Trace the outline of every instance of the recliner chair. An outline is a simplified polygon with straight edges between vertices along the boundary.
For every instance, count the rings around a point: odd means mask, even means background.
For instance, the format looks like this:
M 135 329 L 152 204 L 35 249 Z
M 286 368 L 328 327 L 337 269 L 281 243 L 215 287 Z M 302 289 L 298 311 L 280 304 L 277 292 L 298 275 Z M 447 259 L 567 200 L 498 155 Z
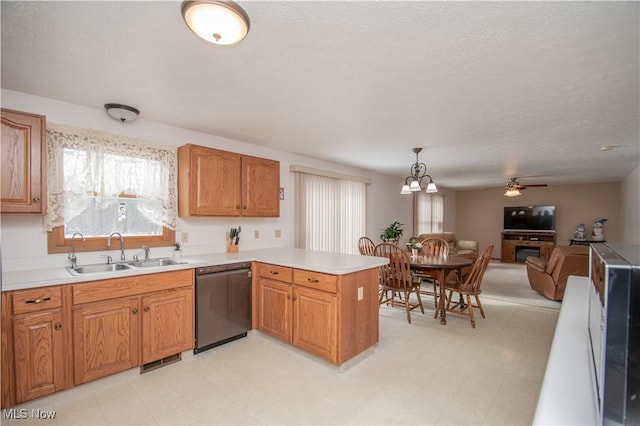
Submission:
M 554 248 L 548 261 L 537 257 L 527 257 L 525 262 L 528 277 L 531 288 L 535 290 L 542 295 L 552 300 L 562 300 L 564 293 L 568 277 L 571 275 L 588 276 L 589 270 L 589 246 L 578 245 L 576 246 L 558 246 Z

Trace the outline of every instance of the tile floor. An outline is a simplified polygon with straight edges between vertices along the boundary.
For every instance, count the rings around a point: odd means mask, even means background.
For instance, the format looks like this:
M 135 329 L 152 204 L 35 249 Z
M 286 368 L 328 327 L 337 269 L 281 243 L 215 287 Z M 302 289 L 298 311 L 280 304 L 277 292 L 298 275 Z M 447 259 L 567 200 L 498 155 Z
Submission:
M 487 318 L 478 320 L 477 329 L 472 329 L 467 318 L 450 315 L 446 327 L 433 318 L 433 310 L 412 314 L 413 324 L 407 324 L 403 309 L 382 307 L 380 313 L 380 341 L 369 354 L 346 368 L 340 369 L 258 333 L 197 355 L 184 354 L 182 361 L 142 375 L 135 369 L 20 405 L 16 409 L 28 414 L 26 420 L 8 419 L 6 410 L 1 419 L 4 425 L 157 425 L 270 424 L 287 425 L 310 424 L 440 424 L 517 425 L 531 423 L 558 314 L 556 310 L 534 308 L 484 299 Z M 56 412 L 53 420 L 34 419 L 32 409 Z

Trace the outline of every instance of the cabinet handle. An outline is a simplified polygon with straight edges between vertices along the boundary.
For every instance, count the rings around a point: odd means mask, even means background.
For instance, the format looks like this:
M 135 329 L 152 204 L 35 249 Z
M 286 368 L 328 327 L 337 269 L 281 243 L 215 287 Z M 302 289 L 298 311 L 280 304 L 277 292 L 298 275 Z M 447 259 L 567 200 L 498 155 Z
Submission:
M 132 311 L 132 312 L 135 316 L 136 314 L 137 316 L 138 310 L 137 308 L 133 308 Z
M 151 309 L 147 306 L 144 307 L 144 312 L 149 312 L 150 310 Z
M 36 197 L 34 199 L 33 197 L 33 202 L 36 203 L 40 203 L 40 198 Z
M 62 325 L 60 323 L 56 323 L 54 327 L 56 331 L 57 330 L 61 330 L 62 329 Z
M 307 281 L 311 283 L 318 283 L 319 281 L 318 279 L 308 278 Z
M 268 272 L 272 275 L 277 275 L 280 273 L 277 271 L 272 271 L 274 270 Z
M 38 304 L 51 300 L 51 298 L 49 297 L 44 297 L 46 298 L 31 300 L 26 300 L 25 303 L 30 304 Z

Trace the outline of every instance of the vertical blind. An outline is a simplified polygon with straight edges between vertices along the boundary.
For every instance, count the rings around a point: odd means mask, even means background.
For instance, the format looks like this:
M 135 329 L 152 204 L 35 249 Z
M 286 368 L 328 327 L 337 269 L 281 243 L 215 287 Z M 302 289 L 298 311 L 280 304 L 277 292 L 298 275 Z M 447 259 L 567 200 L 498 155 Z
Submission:
M 357 240 L 365 234 L 366 208 L 366 183 L 359 181 L 318 175 L 309 173 L 297 172 L 295 180 L 296 190 L 296 247 L 319 251 L 358 254 Z
M 443 204 L 444 199 L 441 194 L 431 194 L 421 191 L 416 194 L 415 201 L 414 222 L 414 229 L 417 230 L 416 235 L 426 233 L 443 232 L 443 214 L 444 208 Z

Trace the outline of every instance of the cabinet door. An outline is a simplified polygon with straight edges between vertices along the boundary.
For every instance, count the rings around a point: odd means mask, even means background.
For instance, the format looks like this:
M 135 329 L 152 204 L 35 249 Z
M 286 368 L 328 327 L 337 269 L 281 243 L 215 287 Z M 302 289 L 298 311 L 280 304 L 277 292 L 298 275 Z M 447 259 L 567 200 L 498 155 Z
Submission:
M 1 149 L 0 156 L 2 161 L 0 185 L 1 199 L 0 207 L 2 213 L 27 213 L 44 214 L 46 209 L 45 190 L 45 139 L 44 135 L 45 127 L 45 117 L 43 116 L 2 109 L 1 126 L 0 132 L 1 138 Z
M 190 287 L 184 289 L 172 290 L 149 295 L 142 298 L 142 364 L 146 364 L 193 348 L 194 339 L 193 334 L 194 329 L 193 310 L 193 291 Z
M 248 156 L 242 156 L 242 172 L 243 192 L 242 215 L 247 216 L 270 217 L 279 217 L 280 197 L 279 199 L 280 175 L 280 169 L 278 161 Z
M 209 216 L 241 216 L 241 156 L 237 154 L 193 145 L 186 145 L 179 148 L 179 210 L 180 216 L 198 215 Z
M 296 287 L 294 290 L 293 317 L 293 344 L 305 350 L 318 355 L 333 362 L 337 362 L 337 346 L 336 342 L 337 330 L 337 307 L 336 296 L 325 292 L 312 290 Z
M 138 298 L 126 298 L 93 303 L 74 307 L 73 314 L 74 356 L 75 383 L 79 384 L 132 368 L 139 365 L 139 325 Z
M 15 364 L 16 402 L 17 403 L 43 396 L 58 391 L 64 387 L 64 360 L 66 355 L 62 327 L 62 314 L 60 310 L 32 314 L 17 318 L 13 320 Z
M 515 262 L 515 247 L 512 243 L 508 242 L 503 242 L 502 247 L 502 252 L 501 261 L 504 262 L 511 262 L 511 263 Z
M 292 328 L 292 287 L 288 284 L 270 280 L 260 279 L 260 299 L 259 320 L 258 327 L 262 331 L 291 344 Z

